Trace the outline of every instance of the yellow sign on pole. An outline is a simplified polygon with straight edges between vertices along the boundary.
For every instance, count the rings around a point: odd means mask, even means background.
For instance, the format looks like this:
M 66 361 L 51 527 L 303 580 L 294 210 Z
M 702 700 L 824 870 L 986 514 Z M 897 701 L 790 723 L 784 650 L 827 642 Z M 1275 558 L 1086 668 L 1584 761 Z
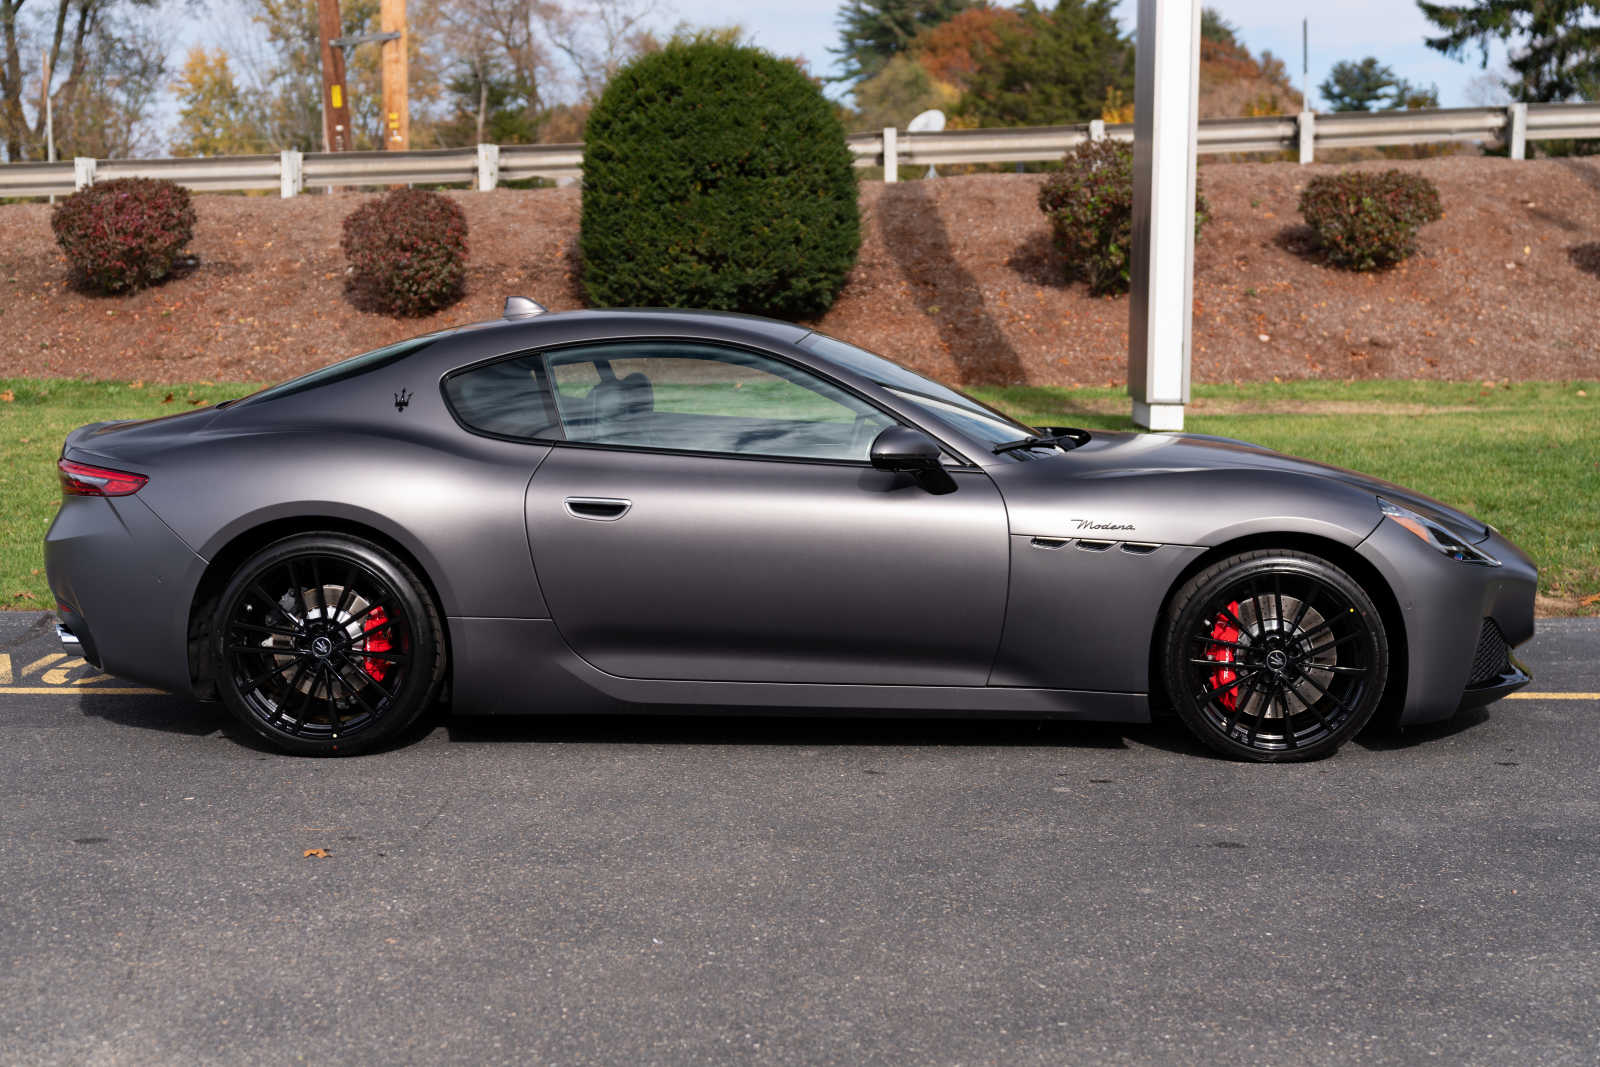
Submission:
M 409 150 L 408 65 L 408 35 L 405 0 L 381 0 L 380 19 L 382 33 L 399 33 L 398 38 L 384 41 L 381 46 L 381 72 L 384 122 L 384 148 L 391 150 Z

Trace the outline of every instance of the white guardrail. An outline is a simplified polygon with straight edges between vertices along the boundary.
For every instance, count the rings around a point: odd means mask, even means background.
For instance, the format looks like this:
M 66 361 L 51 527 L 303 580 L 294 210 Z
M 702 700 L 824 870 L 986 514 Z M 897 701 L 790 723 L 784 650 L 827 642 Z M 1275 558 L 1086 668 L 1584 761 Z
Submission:
M 575 178 L 581 176 L 582 144 L 485 146 L 458 149 L 394 152 L 301 153 L 290 149 L 273 155 L 194 158 L 96 160 L 85 156 L 66 162 L 0 164 L 0 197 L 41 197 L 67 194 L 99 180 L 121 177 L 167 178 L 196 191 L 278 190 L 283 198 L 297 195 L 307 185 L 469 184 L 486 191 L 507 180 Z M 1492 142 L 1507 145 L 1512 159 L 1524 159 L 1527 141 L 1572 138 L 1600 138 L 1600 103 L 1515 104 L 1505 107 L 1333 113 L 1201 120 L 1196 133 L 1199 154 L 1297 151 L 1300 163 L 1311 163 L 1319 149 L 1454 142 Z M 897 181 L 899 165 L 1010 163 L 1057 160 L 1066 150 L 1086 140 L 1133 138 L 1133 125 L 1096 122 L 1077 125 L 907 133 L 891 129 L 848 136 L 856 167 L 883 166 L 885 181 Z

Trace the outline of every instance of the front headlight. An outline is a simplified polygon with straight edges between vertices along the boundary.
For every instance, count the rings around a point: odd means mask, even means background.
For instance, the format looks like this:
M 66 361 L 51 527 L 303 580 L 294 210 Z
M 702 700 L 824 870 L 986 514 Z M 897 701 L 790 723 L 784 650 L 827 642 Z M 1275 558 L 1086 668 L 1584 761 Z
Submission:
M 1468 544 L 1436 522 L 1400 505 L 1379 497 L 1378 503 L 1383 514 L 1447 557 L 1462 562 L 1497 567 L 1501 565 L 1499 560 L 1473 545 Z

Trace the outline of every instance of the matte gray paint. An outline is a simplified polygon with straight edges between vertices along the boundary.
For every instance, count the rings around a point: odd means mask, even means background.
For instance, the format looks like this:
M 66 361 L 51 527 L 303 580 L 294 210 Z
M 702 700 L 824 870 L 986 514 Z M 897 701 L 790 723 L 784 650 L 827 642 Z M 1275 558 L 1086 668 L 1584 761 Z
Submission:
M 1144 715 L 1149 651 L 1162 602 L 1185 567 L 1207 548 L 1257 534 L 1317 536 L 1361 552 L 1394 592 L 1406 625 L 1409 720 L 1438 717 L 1458 707 L 1482 616 L 1493 616 L 1514 645 L 1531 636 L 1534 570 L 1523 555 L 1471 518 L 1397 486 L 1221 438 L 1100 433 L 1077 451 L 1031 459 L 1000 455 L 893 394 L 797 345 L 806 329 L 747 317 L 687 312 L 574 312 L 468 326 L 389 366 L 301 392 L 149 421 L 84 427 L 68 437 L 67 456 L 149 475 L 150 483 L 132 499 L 67 498 L 45 544 L 51 588 L 76 609 L 66 620 L 110 671 L 176 691 L 189 689 L 188 612 L 207 564 L 233 540 L 276 520 L 361 522 L 410 552 L 438 592 L 450 631 L 456 703 L 471 710 L 556 711 L 596 703 L 679 701 L 777 707 L 844 706 L 1120 717 Z M 757 348 L 829 377 L 928 433 L 967 464 L 939 494 L 865 465 L 726 459 L 499 440 L 466 432 L 445 407 L 439 383 L 453 369 L 533 349 L 607 338 L 694 338 Z M 1377 514 L 1379 492 L 1448 524 L 1507 562 L 1499 569 L 1450 562 Z M 561 504 L 568 495 L 630 499 L 633 508 L 614 524 L 574 519 Z M 1144 554 L 1082 551 L 1075 540 L 1161 546 Z

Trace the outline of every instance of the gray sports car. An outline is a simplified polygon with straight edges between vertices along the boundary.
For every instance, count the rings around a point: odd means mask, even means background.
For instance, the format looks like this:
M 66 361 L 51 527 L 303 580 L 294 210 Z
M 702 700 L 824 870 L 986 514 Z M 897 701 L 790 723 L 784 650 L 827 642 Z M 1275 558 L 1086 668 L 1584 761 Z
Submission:
M 105 671 L 175 692 L 220 699 L 241 722 L 278 747 L 301 754 L 354 754 L 393 738 L 439 698 L 463 713 L 519 714 L 656 708 L 847 709 L 878 714 L 975 714 L 1141 722 L 1169 707 L 1203 743 L 1234 758 L 1273 761 L 1328 755 L 1383 709 L 1402 723 L 1430 722 L 1496 699 L 1530 681 L 1509 651 L 1532 637 L 1536 570 L 1526 555 L 1484 523 L 1401 487 L 1225 438 L 1031 427 L 871 353 L 797 325 L 728 314 L 657 311 L 549 312 L 511 297 L 504 317 L 390 345 L 235 401 L 162 419 L 91 424 L 68 435 L 59 465 L 65 499 L 44 546 L 63 642 Z

